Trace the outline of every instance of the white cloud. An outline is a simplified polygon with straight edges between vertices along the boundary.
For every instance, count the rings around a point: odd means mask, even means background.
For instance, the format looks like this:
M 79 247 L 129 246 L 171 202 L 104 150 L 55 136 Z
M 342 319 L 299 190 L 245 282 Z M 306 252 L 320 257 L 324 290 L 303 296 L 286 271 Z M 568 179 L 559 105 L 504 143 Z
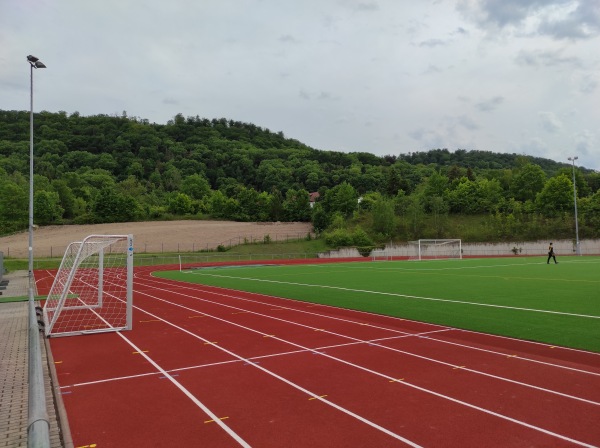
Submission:
M 556 117 L 554 113 L 550 112 L 539 112 L 539 116 L 542 128 L 548 132 L 555 133 L 561 130 L 563 126 L 559 119 Z
M 163 124 L 177 114 L 251 122 L 324 150 L 365 151 L 381 155 L 423 151 L 435 148 L 460 148 L 523 153 L 562 160 L 565 147 L 581 152 L 580 164 L 600 170 L 597 129 L 600 121 L 598 80 L 600 37 L 597 0 L 309 0 L 293 3 L 270 0 L 233 1 L 151 0 L 140 3 L 112 0 L 97 2 L 2 0 L 0 8 L 0 108 L 26 110 L 29 106 L 29 69 L 24 56 L 34 53 L 49 67 L 35 73 L 35 110 L 78 112 L 84 115 L 126 113 Z

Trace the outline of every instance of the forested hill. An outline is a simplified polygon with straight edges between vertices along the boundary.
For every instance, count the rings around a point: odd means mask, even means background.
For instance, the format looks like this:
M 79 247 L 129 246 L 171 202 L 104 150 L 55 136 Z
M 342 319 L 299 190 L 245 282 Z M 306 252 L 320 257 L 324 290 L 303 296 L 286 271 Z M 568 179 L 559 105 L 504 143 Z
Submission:
M 40 112 L 34 115 L 34 136 L 39 170 L 56 161 L 56 170 L 85 167 L 106 169 L 121 179 L 130 174 L 145 176 L 172 163 L 186 174 L 203 171 L 215 189 L 219 178 L 230 177 L 250 186 L 261 187 L 253 178 L 251 169 L 243 162 L 250 162 L 257 168 L 263 160 L 275 160 L 288 161 L 301 159 L 322 164 L 327 168 L 348 167 L 357 162 L 372 166 L 389 166 L 401 160 L 413 165 L 455 166 L 474 169 L 513 169 L 527 162 L 539 165 L 550 176 L 566 165 L 547 159 L 528 156 L 480 151 L 433 149 L 429 151 L 395 155 L 376 156 L 366 152 L 346 153 L 313 149 L 297 140 L 286 138 L 282 132 L 274 132 L 256 125 L 222 118 L 209 120 L 205 118 L 176 116 L 165 125 L 157 124 L 136 117 L 99 115 L 85 117 L 78 114 Z M 29 141 L 29 111 L 0 111 L 0 155 L 9 156 L 16 151 L 9 149 L 15 144 L 20 145 L 17 153 L 22 154 Z M 142 161 L 142 167 L 131 164 Z M 311 185 L 315 190 L 321 185 Z
M 175 217 L 231 219 L 243 221 L 312 221 L 318 231 L 334 228 L 355 218 L 366 226 L 369 234 L 381 240 L 395 235 L 401 238 L 456 236 L 460 230 L 448 228 L 446 218 L 468 215 L 495 216 L 498 220 L 498 232 L 486 222 L 483 227 L 488 234 L 472 235 L 472 239 L 512 237 L 519 233 L 531 238 L 540 226 L 538 219 L 562 219 L 564 234 L 568 234 L 573 201 L 572 168 L 569 164 L 521 155 L 478 151 L 435 149 L 430 151 L 379 156 L 366 152 L 347 153 L 315 149 L 277 132 L 248 123 L 224 119 L 176 116 L 165 125 L 134 117 L 99 115 L 85 117 L 78 114 L 41 112 L 34 115 L 34 215 L 36 224 L 91 223 L 169 219 Z M 26 229 L 28 224 L 29 133 L 30 119 L 28 111 L 0 111 L 0 234 Z M 600 235 L 600 173 L 578 167 L 575 171 L 578 197 L 582 198 L 581 209 L 582 231 Z M 311 192 L 319 192 L 320 198 L 314 209 L 309 202 Z M 510 229 L 501 220 L 505 218 L 521 224 Z

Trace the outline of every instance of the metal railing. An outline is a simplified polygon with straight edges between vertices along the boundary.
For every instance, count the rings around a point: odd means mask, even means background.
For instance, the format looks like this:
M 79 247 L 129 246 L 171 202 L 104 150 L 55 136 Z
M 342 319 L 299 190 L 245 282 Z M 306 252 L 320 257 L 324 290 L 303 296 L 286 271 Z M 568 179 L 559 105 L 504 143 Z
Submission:
M 42 358 L 40 346 L 40 339 L 38 323 L 34 299 L 34 289 L 32 285 L 33 281 L 30 278 L 29 293 L 29 318 L 28 333 L 29 343 L 28 376 L 29 387 L 28 394 L 28 448 L 50 448 L 50 426 L 46 403 L 44 372 L 42 366 Z

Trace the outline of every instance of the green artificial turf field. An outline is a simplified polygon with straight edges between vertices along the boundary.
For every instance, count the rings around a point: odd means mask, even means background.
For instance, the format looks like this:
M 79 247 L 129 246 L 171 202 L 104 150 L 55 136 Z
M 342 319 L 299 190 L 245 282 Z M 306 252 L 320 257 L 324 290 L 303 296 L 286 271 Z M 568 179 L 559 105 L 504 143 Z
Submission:
M 173 271 L 155 272 L 156 276 L 331 305 L 501 335 L 600 352 L 600 257 L 562 257 L 557 265 L 535 258 L 470 259 L 442 261 L 388 261 L 265 266 L 234 266 L 191 269 L 183 272 Z

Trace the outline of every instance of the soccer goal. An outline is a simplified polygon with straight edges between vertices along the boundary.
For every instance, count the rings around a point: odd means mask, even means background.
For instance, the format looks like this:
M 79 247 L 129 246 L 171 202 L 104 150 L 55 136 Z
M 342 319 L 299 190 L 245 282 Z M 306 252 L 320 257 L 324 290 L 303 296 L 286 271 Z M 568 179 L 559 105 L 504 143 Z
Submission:
M 44 328 L 46 336 L 65 336 L 77 334 L 125 330 L 132 329 L 133 261 L 133 235 L 91 235 L 79 242 L 73 242 L 67 248 L 43 308 Z
M 411 260 L 424 260 L 447 259 L 462 259 L 462 248 L 461 239 L 422 239 L 415 241 L 410 241 L 409 243 L 412 247 L 412 255 L 408 258 Z
M 371 251 L 371 257 L 372 261 L 389 261 L 393 259 L 393 258 L 391 254 L 387 249 L 388 248 L 376 248 Z

